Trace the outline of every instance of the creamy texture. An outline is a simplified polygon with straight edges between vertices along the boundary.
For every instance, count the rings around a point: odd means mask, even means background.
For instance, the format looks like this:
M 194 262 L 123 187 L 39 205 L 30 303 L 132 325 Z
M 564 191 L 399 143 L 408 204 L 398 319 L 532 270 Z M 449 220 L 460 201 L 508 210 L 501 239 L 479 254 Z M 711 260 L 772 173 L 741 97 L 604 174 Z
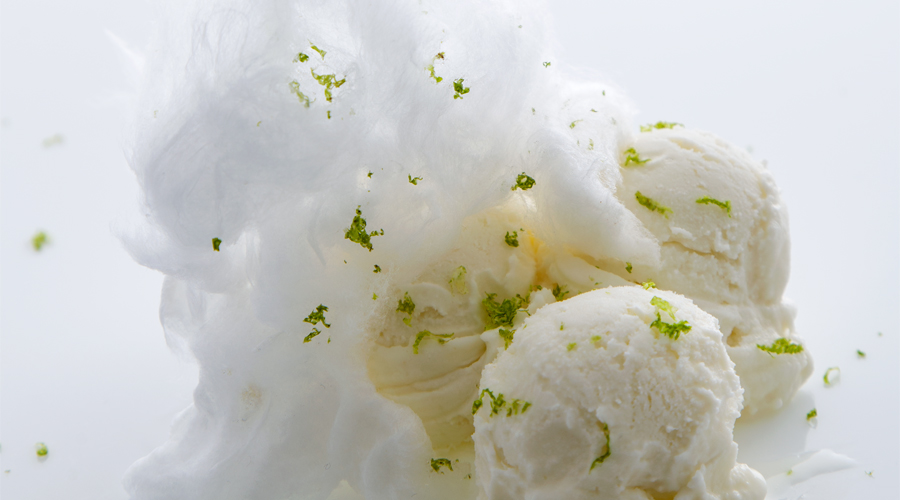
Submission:
M 585 499 L 589 498 L 632 499 L 673 498 L 680 499 L 762 499 L 765 495 L 765 480 L 748 466 L 736 463 L 737 446 L 732 439 L 733 425 L 741 410 L 741 388 L 714 318 L 675 293 L 631 286 L 596 290 L 540 309 L 516 332 L 514 343 L 484 369 L 480 386 L 506 402 L 494 415 L 488 396 L 476 415 L 474 436 L 479 499 Z M 658 296 L 675 307 L 676 320 L 689 322 L 691 329 L 674 341 L 650 325 L 661 311 L 650 302 Z M 514 400 L 531 403 L 526 411 L 509 411 Z M 665 322 L 674 322 L 665 311 L 660 313 Z
M 765 168 L 745 151 L 711 134 L 677 127 L 638 134 L 632 146 L 645 164 L 622 167 L 622 182 L 617 188 L 617 196 L 640 220 L 660 243 L 660 266 L 634 265 L 633 274 L 637 280 L 652 280 L 661 288 L 676 291 L 693 299 L 697 305 L 717 318 L 744 389 L 745 415 L 778 408 L 791 398 L 811 373 L 813 366 L 809 353 L 772 355 L 759 349 L 757 344 L 770 345 L 779 337 L 798 342 L 793 323 L 795 309 L 782 298 L 789 277 L 790 247 L 787 212 L 772 177 Z M 670 210 L 664 214 L 641 205 L 636 198 L 637 192 Z M 706 197 L 730 204 L 730 212 L 713 203 L 701 204 L 696 201 Z

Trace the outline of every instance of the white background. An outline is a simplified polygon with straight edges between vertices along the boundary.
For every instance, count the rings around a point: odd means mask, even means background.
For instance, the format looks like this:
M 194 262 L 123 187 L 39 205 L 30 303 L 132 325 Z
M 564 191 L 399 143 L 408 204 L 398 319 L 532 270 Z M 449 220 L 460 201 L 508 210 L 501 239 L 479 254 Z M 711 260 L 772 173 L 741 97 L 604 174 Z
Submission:
M 800 483 L 776 499 L 900 499 L 900 388 L 898 326 L 900 303 L 900 12 L 897 2 L 770 1 L 742 2 L 687 1 L 587 2 L 567 0 L 552 2 L 560 41 L 554 66 L 611 77 L 640 107 L 639 122 L 673 121 L 714 132 L 767 160 L 791 211 L 792 277 L 787 292 L 799 308 L 797 325 L 816 361 L 816 371 L 796 400 L 770 420 L 738 425 L 741 458 L 770 476 L 791 467 L 790 455 L 825 448 L 854 459 L 857 466 Z M 106 0 L 0 2 L 0 276 L 0 495 L 4 499 L 125 499 L 120 480 L 127 466 L 165 440 L 172 417 L 189 403 L 197 371 L 167 351 L 156 313 L 162 276 L 133 263 L 111 233 L 111 223 L 135 209 L 137 186 L 121 152 L 123 115 L 117 95 L 130 87 L 116 49 L 104 33 L 107 29 L 137 48 L 147 41 L 153 13 L 149 3 Z M 39 254 L 30 249 L 29 240 L 39 229 L 47 230 L 52 242 Z M 829 365 L 842 368 L 842 381 L 826 389 L 821 376 Z M 815 430 L 805 425 L 805 413 L 814 406 L 820 414 Z M 41 440 L 50 448 L 47 460 L 38 461 L 33 445 Z M 45 149 L 42 140 L 61 133 L 64 143 Z

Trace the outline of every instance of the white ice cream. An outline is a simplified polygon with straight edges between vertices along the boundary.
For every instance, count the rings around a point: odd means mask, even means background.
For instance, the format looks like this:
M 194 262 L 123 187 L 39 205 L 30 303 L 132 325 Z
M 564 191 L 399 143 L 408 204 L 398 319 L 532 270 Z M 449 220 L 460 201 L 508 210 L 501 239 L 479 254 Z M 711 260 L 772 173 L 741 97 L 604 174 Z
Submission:
M 714 318 L 683 297 L 670 292 L 631 286 L 593 291 L 540 309 L 517 330 L 513 344 L 485 369 L 481 380 L 483 404 L 474 418 L 477 479 L 481 499 L 583 499 L 594 498 L 650 500 L 654 498 L 751 500 L 765 497 L 765 480 L 748 466 L 736 463 L 737 447 L 732 438 L 733 425 L 741 410 L 741 388 Z M 650 302 L 658 296 L 675 308 L 676 321 L 686 321 L 692 328 L 674 340 L 650 326 L 659 313 L 666 323 L 676 322 Z
M 790 247 L 787 212 L 773 179 L 765 167 L 743 150 L 711 134 L 676 126 L 671 129 L 658 129 L 638 134 L 632 147 L 634 152 L 623 155 L 622 181 L 616 195 L 641 221 L 659 241 L 661 256 L 659 268 L 635 265 L 632 276 L 639 281 L 652 280 L 662 289 L 674 290 L 694 300 L 697 305 L 717 318 L 744 389 L 745 415 L 778 408 L 791 398 L 811 373 L 813 366 L 808 352 L 773 355 L 759 349 L 756 345 L 770 345 L 781 337 L 802 344 L 796 337 L 793 324 L 795 309 L 782 298 L 789 277 Z M 654 211 L 638 202 L 637 192 L 664 207 Z M 637 154 L 641 165 L 627 159 L 628 154 Z M 730 205 L 723 208 L 710 199 Z

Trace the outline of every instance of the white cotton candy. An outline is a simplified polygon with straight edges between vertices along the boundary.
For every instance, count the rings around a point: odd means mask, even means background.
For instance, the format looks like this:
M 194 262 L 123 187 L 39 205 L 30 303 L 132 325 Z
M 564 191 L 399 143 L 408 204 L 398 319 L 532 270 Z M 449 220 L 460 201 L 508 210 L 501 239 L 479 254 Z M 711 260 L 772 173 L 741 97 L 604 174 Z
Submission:
M 198 362 L 200 377 L 193 404 L 178 417 L 169 440 L 130 469 L 125 484 L 133 499 L 325 499 L 340 485 L 370 499 L 404 498 L 457 499 L 473 495 L 474 481 L 464 476 L 465 456 L 454 474 L 434 472 L 432 440 L 414 409 L 378 393 L 367 366 L 378 332 L 368 327 L 378 314 L 393 313 L 402 290 L 457 244 L 465 219 L 501 206 L 518 206 L 521 224 L 552 249 L 656 265 L 660 253 L 650 233 L 615 199 L 620 142 L 629 137 L 630 113 L 622 95 L 599 83 L 576 83 L 553 65 L 544 12 L 532 2 L 308 1 L 224 1 L 173 5 L 165 15 L 152 45 L 148 47 L 128 156 L 143 191 L 143 219 L 124 239 L 138 262 L 167 274 L 160 313 L 169 345 Z M 385 231 L 371 238 L 372 252 L 345 238 L 358 206 L 370 231 Z M 330 88 L 331 102 L 311 72 L 346 82 Z M 523 171 L 537 181 L 531 191 L 510 190 Z M 330 327 L 302 321 L 321 304 Z M 454 80 L 471 90 L 454 100 Z M 218 253 L 212 249 L 213 237 L 222 240 Z M 425 69 L 432 63 L 440 84 Z M 322 333 L 304 343 L 315 327 Z M 311 100 L 307 108 L 295 90 Z M 308 60 L 293 62 L 301 51 Z

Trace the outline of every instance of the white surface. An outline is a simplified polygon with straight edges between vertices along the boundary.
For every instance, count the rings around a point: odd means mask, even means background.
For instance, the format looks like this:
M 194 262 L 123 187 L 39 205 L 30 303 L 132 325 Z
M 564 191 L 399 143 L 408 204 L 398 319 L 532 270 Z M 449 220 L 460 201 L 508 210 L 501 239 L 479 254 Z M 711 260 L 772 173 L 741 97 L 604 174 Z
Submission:
M 900 302 L 898 208 L 900 133 L 900 6 L 890 2 L 835 3 L 766 1 L 751 4 L 636 2 L 607 5 L 554 2 L 560 41 L 558 65 L 581 66 L 612 76 L 642 110 L 638 122 L 669 120 L 712 131 L 730 141 L 753 148 L 753 155 L 767 160 L 791 212 L 793 273 L 787 293 L 799 305 L 797 328 L 815 357 L 816 371 L 798 398 L 770 420 L 741 426 L 737 434 L 742 459 L 772 475 L 795 465 L 786 456 L 825 448 L 854 459 L 858 465 L 803 481 L 770 498 L 891 499 L 900 497 L 898 452 L 900 441 L 898 313 Z M 119 481 L 126 467 L 164 440 L 172 417 L 189 402 L 196 371 L 167 352 L 156 316 L 161 277 L 132 263 L 110 232 L 110 222 L 135 206 L 137 189 L 120 150 L 121 115 L 113 95 L 128 86 L 115 49 L 104 34 L 106 28 L 135 46 L 145 42 L 152 9 L 140 2 L 3 1 L 0 22 L 0 223 L 0 496 L 10 500 L 55 498 L 125 498 Z M 38 229 L 46 229 L 53 243 L 37 255 L 28 242 Z M 827 389 L 820 378 L 828 366 L 841 366 L 843 380 Z M 41 463 L 33 452 L 35 442 L 45 441 L 51 453 Z M 804 416 L 811 407 L 819 408 L 818 427 L 808 428 Z M 64 144 L 44 149 L 41 141 L 61 132 Z M 856 348 L 868 354 L 857 360 Z

